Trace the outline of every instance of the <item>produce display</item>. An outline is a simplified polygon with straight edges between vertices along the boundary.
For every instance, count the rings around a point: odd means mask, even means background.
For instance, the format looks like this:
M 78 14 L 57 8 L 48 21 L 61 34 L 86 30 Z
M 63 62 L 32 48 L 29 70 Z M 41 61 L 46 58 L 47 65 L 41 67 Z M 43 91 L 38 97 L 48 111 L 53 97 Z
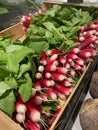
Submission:
M 0 109 L 13 119 L 13 120 L 21 125 L 24 129 L 29 130 L 49 130 L 52 124 L 63 107 L 60 104 L 61 100 L 65 103 L 68 98 L 73 91 L 78 81 L 85 70 L 89 62 L 94 60 L 93 59 L 96 54 L 96 46 L 98 43 L 98 20 L 96 20 L 92 17 L 96 14 L 93 12 L 92 14 L 89 10 L 83 11 L 82 9 L 78 9 L 74 7 L 67 7 L 63 8 L 59 5 L 55 5 L 48 10 L 40 10 L 34 15 L 30 14 L 21 18 L 21 24 L 23 28 L 25 34 L 25 38 L 22 42 L 18 40 L 12 43 L 10 36 L 0 37 L 0 55 L 3 57 L 0 57 Z

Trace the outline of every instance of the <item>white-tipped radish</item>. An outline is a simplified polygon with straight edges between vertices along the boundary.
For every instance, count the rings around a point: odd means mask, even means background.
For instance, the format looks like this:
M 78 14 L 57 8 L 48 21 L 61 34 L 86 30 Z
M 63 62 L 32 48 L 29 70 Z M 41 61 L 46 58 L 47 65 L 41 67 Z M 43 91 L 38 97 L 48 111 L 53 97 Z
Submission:
M 70 53 L 69 53 L 65 56 L 71 59 L 75 59 L 78 58 L 76 54 Z
M 63 52 L 60 50 L 50 50 L 47 52 L 49 56 L 51 56 L 55 54 L 61 54 Z
M 40 65 L 38 68 L 39 73 L 40 72 L 43 72 L 44 70 L 44 66 Z
M 78 48 L 71 48 L 69 51 L 69 53 L 78 54 L 76 53 L 80 52 L 80 49 Z
M 68 71 L 69 70 L 65 67 L 57 67 L 56 72 L 63 74 L 66 74 Z
M 42 73 L 38 72 L 35 74 L 35 78 L 37 79 L 41 79 L 42 77 Z
M 31 96 L 28 102 L 29 104 L 35 107 L 41 105 L 42 104 L 42 100 L 41 96 L 37 95 L 33 96 L 34 97 Z
M 45 72 L 51 72 L 56 71 L 56 67 L 57 69 L 56 65 L 50 64 L 45 67 Z
M 26 103 L 27 110 L 26 115 L 31 121 L 36 122 L 41 122 L 41 113 L 35 108 L 30 105 L 31 104 Z
M 41 84 L 40 80 L 35 80 L 34 82 L 34 86 L 37 91 L 41 91 Z
M 52 85 L 52 83 L 50 79 L 43 79 L 42 84 L 42 86 L 47 87 L 51 87 Z
M 25 105 L 25 104 L 20 101 L 16 101 L 15 104 L 15 109 L 17 113 L 25 113 L 27 109 Z
M 47 72 L 44 74 L 44 78 L 49 79 L 51 78 L 51 73 Z
M 63 85 L 56 83 L 54 88 L 61 93 L 65 95 L 69 95 L 71 93 L 72 89 L 71 87 L 64 87 Z
M 66 77 L 62 74 L 58 73 L 52 73 L 51 76 L 52 74 L 52 79 L 58 81 L 63 81 L 65 78 Z
M 41 51 L 41 53 L 40 64 L 45 66 L 47 63 L 47 59 L 46 52 L 45 51 Z
M 16 113 L 16 121 L 19 123 L 24 123 L 24 122 L 26 118 L 25 114 L 23 113 Z
M 57 96 L 54 90 L 55 89 L 50 88 L 46 88 L 45 91 L 50 98 L 55 101 L 57 101 Z

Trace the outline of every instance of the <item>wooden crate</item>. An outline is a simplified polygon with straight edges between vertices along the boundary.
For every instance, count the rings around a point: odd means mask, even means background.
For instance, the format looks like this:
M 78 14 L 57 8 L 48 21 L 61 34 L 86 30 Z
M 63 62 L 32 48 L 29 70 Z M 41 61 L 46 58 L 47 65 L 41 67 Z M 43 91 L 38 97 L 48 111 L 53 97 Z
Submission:
M 16 24 L 0 32 L 0 36 L 3 36 L 10 35 L 12 39 L 12 41 L 14 41 L 18 39 L 22 41 L 24 38 L 25 37 L 23 32 L 22 27 L 20 23 Z M 62 109 L 60 113 L 58 115 L 56 119 L 51 126 L 50 130 L 54 130 L 54 129 L 57 124 L 57 123 L 59 120 L 64 111 L 69 103 L 69 102 L 72 98 L 76 91 L 79 86 L 79 85 L 83 78 L 89 68 L 90 64 L 91 66 L 91 61 L 86 68 L 84 72 L 77 83 L 73 90 L 73 91 L 67 99 L 66 101 L 60 101 L 60 105 L 62 105 Z M 12 120 L 5 114 L 1 111 L 0 112 L 0 119 L 1 117 L 0 126 L 0 130 L 24 130 L 20 125 L 16 123 Z M 54 4 L 58 4 L 56 3 L 50 3 L 44 2 L 42 7 L 46 9 L 48 9 L 54 5 Z M 84 6 L 79 4 L 73 4 L 75 5 L 71 4 L 66 4 L 67 7 L 67 5 L 78 6 L 83 6 L 83 8 L 87 7 L 88 6 Z M 66 5 L 62 3 L 61 4 L 59 3 L 62 7 Z

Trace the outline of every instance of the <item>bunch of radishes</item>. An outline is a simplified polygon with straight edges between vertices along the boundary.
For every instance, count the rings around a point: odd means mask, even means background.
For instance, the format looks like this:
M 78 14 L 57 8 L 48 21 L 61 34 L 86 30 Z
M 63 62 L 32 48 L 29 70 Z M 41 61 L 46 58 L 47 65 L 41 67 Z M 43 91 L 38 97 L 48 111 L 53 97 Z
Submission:
M 34 84 L 34 88 L 32 88 L 32 93 L 30 98 L 28 102 L 27 103 L 23 103 L 21 98 L 17 99 L 15 105 L 15 119 L 18 123 L 22 124 L 25 129 L 30 130 L 40 130 L 42 125 L 46 127 L 44 128 L 48 128 L 49 124 L 51 124 L 54 120 L 61 109 L 57 108 L 58 109 L 53 112 L 56 113 L 56 116 L 50 116 L 52 115 L 51 111 L 44 111 L 41 107 L 42 104 L 46 102 L 52 101 L 56 103 L 58 102 L 58 97 L 62 100 L 66 100 L 66 98 L 70 95 L 73 90 L 76 83 L 75 78 L 79 79 L 82 74 L 85 70 L 87 63 L 92 60 L 96 54 L 96 52 L 95 45 L 98 44 L 98 19 L 94 22 L 90 23 L 90 24 L 80 28 L 78 37 L 76 42 L 78 43 L 77 47 L 75 48 L 71 48 L 66 54 L 61 50 L 57 50 L 53 49 L 46 52 L 43 50 L 41 51 L 41 55 L 38 69 L 35 75 Z M 30 23 L 32 16 L 33 15 L 29 15 L 29 17 L 24 16 L 21 22 L 26 31 Z M 50 120 L 50 123 L 45 123 L 47 122 L 44 117 L 48 117 L 46 119 Z
M 30 12 L 28 16 L 23 16 L 21 19 L 21 23 L 24 33 L 25 33 L 31 22 L 32 18 L 32 14 Z M 42 11 L 44 10 L 40 9 L 33 15 L 37 15 L 35 16 L 42 14 L 44 12 Z

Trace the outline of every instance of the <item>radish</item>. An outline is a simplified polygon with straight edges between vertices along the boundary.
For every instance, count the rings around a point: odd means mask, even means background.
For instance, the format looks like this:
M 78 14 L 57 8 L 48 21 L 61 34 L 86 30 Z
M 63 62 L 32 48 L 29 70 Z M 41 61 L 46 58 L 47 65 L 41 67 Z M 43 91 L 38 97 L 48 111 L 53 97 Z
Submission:
M 65 80 L 57 82 L 58 83 L 65 87 L 69 87 L 73 85 L 69 82 L 69 81 L 65 79 Z
M 92 42 L 96 39 L 89 37 L 83 41 L 78 47 L 80 50 L 86 48 L 87 47 L 92 43 L 94 43 Z
M 65 64 L 66 62 L 66 60 L 64 56 L 62 56 L 59 58 L 59 62 L 62 64 Z
M 78 54 L 77 53 L 81 50 L 78 48 L 71 48 L 68 53 Z
M 57 95 L 60 99 L 65 101 L 66 100 L 66 96 L 58 91 L 56 89 L 56 93 Z
M 55 90 L 51 88 L 47 88 L 44 90 L 47 94 L 52 100 L 57 101 L 57 96 L 55 91 L 53 91 Z
M 36 89 L 34 88 L 32 88 L 31 96 L 33 96 L 31 97 L 35 96 L 36 93 Z
M 71 68 L 69 72 L 72 77 L 75 77 L 76 73 L 76 71 L 72 69 Z M 79 68 L 80 70 L 80 67 Z
M 55 73 L 51 73 L 53 81 L 54 80 L 59 81 L 63 81 L 65 78 L 66 77 L 62 74 L 54 72 Z
M 80 70 L 81 68 L 81 66 L 79 64 L 75 63 L 74 64 L 73 68 L 76 70 Z
M 57 73 L 66 74 L 68 71 L 69 70 L 65 67 L 57 67 L 56 71 Z
M 16 101 L 15 104 L 15 109 L 17 113 L 25 113 L 27 110 L 26 106 L 25 105 L 25 104 L 20 101 Z
M 59 66 L 59 61 L 57 60 L 55 60 L 52 64 L 56 66 Z
M 59 55 L 55 54 L 53 55 L 49 58 L 47 62 L 49 62 L 46 64 L 51 64 L 59 57 L 57 56 Z
M 70 87 L 64 87 L 63 85 L 56 83 L 54 87 L 56 90 L 65 95 L 69 95 L 72 91 L 72 88 Z
M 26 118 L 25 114 L 23 113 L 16 113 L 16 121 L 19 123 L 24 123 L 24 122 Z
M 50 79 L 51 77 L 51 73 L 47 72 L 44 74 L 44 78 Z
M 56 65 L 50 64 L 45 67 L 45 71 L 48 72 L 56 71 L 56 67 L 57 69 Z
M 80 65 L 84 65 L 84 60 L 83 59 L 78 57 L 78 58 L 73 61 Z
M 29 104 L 33 106 L 38 106 L 42 104 L 42 99 L 43 101 L 42 97 L 36 94 L 36 95 L 32 97 L 32 95 L 28 101 Z
M 38 68 L 39 73 L 40 72 L 43 72 L 44 70 L 44 66 L 40 65 Z
M 39 80 L 35 80 L 34 82 L 34 86 L 37 91 L 40 91 L 42 89 L 41 86 L 41 81 Z
M 47 52 L 49 56 L 51 56 L 55 54 L 61 54 L 63 52 L 60 50 L 50 50 Z
M 30 105 L 31 104 L 26 103 L 27 110 L 26 115 L 31 121 L 36 122 L 41 122 L 41 113 L 35 108 Z
M 65 56 L 71 59 L 75 59 L 78 58 L 76 54 L 70 53 L 69 53 Z
M 43 102 L 49 101 L 48 100 L 47 96 L 43 93 L 38 93 L 37 95 L 41 97 Z
M 37 79 L 41 79 L 42 77 L 42 73 L 38 72 L 35 74 L 35 78 Z
M 83 50 L 86 52 L 90 52 L 92 58 L 93 57 L 96 55 L 96 50 L 91 48 L 87 48 Z
M 77 55 L 78 55 L 78 57 L 85 59 L 90 57 L 91 55 L 91 53 L 90 52 L 86 52 L 84 50 L 80 51 Z
M 40 62 L 41 65 L 46 65 L 47 63 L 47 59 L 46 52 L 45 51 L 41 51 L 41 55 Z
M 67 67 L 65 68 L 70 69 L 70 64 L 66 62 L 64 65 L 64 67 Z
M 51 87 L 52 85 L 51 80 L 49 79 L 43 79 L 42 84 L 44 87 Z
M 24 124 L 25 128 L 28 130 L 40 130 L 40 126 L 39 128 L 38 125 L 34 122 L 28 119 L 27 119 Z

